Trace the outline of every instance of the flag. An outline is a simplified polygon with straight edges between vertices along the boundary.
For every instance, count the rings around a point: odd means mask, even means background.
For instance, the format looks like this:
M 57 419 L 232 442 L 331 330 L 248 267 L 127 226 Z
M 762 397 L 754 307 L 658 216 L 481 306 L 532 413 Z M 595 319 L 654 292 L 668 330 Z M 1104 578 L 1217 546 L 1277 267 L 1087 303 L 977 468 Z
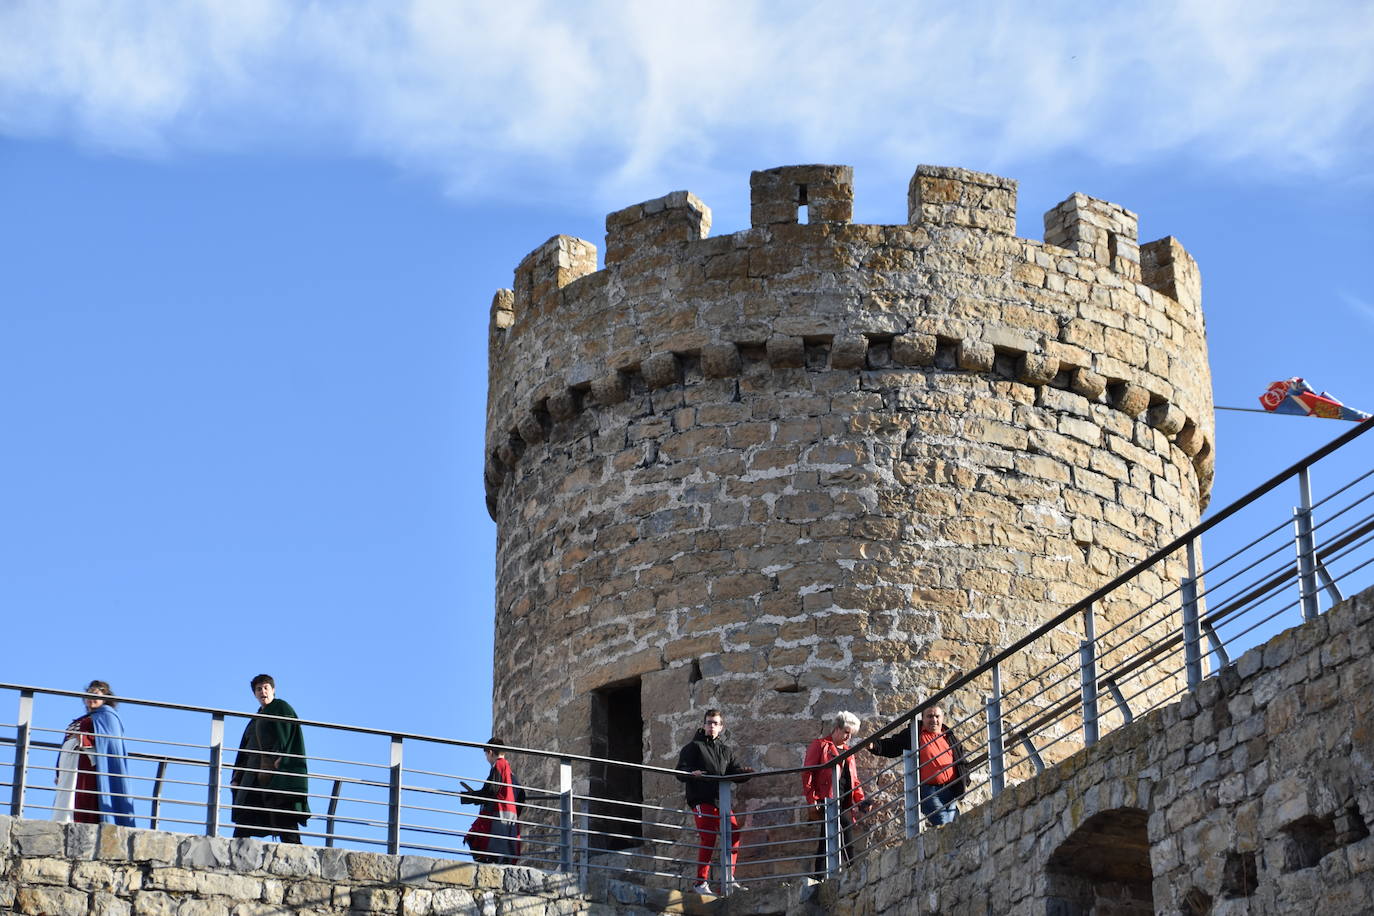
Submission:
M 1318 393 L 1300 377 L 1294 377 L 1284 381 L 1276 381 L 1269 386 L 1266 392 L 1259 397 L 1260 403 L 1265 410 L 1272 413 L 1313 416 L 1320 418 L 1342 419 L 1358 422 L 1370 419 L 1371 414 L 1348 407 L 1325 391 Z

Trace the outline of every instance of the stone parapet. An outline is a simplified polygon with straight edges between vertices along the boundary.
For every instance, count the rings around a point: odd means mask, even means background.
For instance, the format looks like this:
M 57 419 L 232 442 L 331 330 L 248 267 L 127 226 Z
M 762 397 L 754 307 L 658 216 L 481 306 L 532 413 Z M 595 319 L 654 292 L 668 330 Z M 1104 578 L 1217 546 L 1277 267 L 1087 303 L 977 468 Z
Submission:
M 595 909 L 579 890 L 575 876 L 516 866 L 499 866 L 407 855 L 393 856 L 343 849 L 267 843 L 252 839 L 209 838 L 105 825 L 61 824 L 0 816 L 0 911 L 28 916 L 129 916 L 136 913 L 193 916 L 304 914 L 311 916 L 350 916 L 361 913 L 421 916 L 468 913 L 518 913 L 522 916 L 565 916 L 588 913 Z

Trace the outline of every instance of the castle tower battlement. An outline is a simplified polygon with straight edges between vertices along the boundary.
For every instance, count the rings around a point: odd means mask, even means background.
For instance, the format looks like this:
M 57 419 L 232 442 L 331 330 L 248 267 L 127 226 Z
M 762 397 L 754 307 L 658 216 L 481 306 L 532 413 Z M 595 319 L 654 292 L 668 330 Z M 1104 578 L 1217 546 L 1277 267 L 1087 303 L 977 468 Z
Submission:
M 792 766 L 824 716 L 844 707 L 869 717 L 897 712 L 1195 524 L 1207 500 L 1213 470 L 1211 389 L 1197 266 L 1173 237 L 1139 245 L 1135 213 L 1077 193 L 1046 214 L 1044 242 L 1015 237 L 1016 182 L 955 168 L 920 166 L 910 182 L 907 225 L 855 225 L 851 168 L 808 164 L 752 173 L 749 229 L 710 237 L 711 210 L 684 190 L 609 214 L 603 269 L 590 242 L 559 235 L 530 252 L 492 304 L 485 474 L 489 509 L 498 525 L 494 722 L 511 743 L 595 753 L 610 690 L 637 689 L 645 762 L 671 763 L 694 713 L 710 703 L 726 707 L 761 766 Z

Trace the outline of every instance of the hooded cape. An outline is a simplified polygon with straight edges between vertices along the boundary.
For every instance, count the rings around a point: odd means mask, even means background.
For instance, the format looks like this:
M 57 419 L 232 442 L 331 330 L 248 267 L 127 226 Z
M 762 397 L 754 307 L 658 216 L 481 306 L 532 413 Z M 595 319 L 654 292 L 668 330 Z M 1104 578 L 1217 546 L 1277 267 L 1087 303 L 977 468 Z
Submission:
M 295 711 L 285 700 L 277 698 L 259 710 L 246 727 L 240 743 L 240 750 L 251 749 L 263 758 L 277 757 L 277 764 L 267 783 L 257 787 L 284 794 L 282 802 L 289 802 L 284 809 L 309 814 L 306 752 L 302 728 L 297 722 L 276 720 L 263 717 L 272 716 L 297 719 Z M 249 766 L 245 759 L 241 765 Z M 257 774 L 245 774 L 251 778 Z
M 122 722 L 115 710 L 107 704 L 98 707 L 89 713 L 94 733 L 94 755 L 102 822 L 131 827 L 135 826 L 132 800 L 129 796 L 125 760 L 126 754 Z

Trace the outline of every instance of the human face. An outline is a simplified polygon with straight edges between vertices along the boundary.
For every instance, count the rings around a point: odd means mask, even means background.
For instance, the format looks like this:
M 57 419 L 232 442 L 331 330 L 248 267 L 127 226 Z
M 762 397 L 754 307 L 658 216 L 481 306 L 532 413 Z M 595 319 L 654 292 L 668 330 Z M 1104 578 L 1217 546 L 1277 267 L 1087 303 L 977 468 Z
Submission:
M 83 698 L 83 703 L 86 709 L 90 712 L 104 705 L 105 701 L 99 696 L 91 696 Z M 88 692 L 102 694 L 105 692 L 97 688 Z
M 253 693 L 258 700 L 260 706 L 264 707 L 274 701 L 275 694 L 275 688 L 273 684 L 267 682 L 263 682 L 253 689 Z
M 703 730 L 707 738 L 714 739 L 720 736 L 723 730 L 723 718 L 720 716 L 713 716 L 703 719 Z
M 921 721 L 921 726 L 922 730 L 935 733 L 940 733 L 943 729 L 943 716 L 942 711 L 938 706 L 930 707 L 923 711 Z
M 834 727 L 831 734 L 831 739 L 837 744 L 847 744 L 856 730 L 846 722 Z

